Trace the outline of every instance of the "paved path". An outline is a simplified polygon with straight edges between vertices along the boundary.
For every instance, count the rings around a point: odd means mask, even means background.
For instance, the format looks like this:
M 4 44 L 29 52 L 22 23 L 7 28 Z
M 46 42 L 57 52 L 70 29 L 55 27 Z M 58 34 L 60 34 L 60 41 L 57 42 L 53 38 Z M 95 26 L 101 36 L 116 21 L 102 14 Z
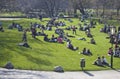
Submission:
M 75 72 L 67 72 L 61 73 L 46 71 L 38 71 L 22 70 L 17 70 L 15 69 L 11 70 L 0 68 L 0 79 L 120 79 L 120 70 L 115 70 L 99 71 L 92 71 L 78 72 L 79 71 Z
M 0 18 L 0 20 L 19 20 L 23 18 L 21 18 Z

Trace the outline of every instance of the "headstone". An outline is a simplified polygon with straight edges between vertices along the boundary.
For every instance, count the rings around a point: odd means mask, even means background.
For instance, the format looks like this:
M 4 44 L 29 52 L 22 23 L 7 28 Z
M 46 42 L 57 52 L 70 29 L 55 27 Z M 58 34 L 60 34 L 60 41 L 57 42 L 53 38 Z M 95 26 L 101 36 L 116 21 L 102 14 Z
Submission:
M 64 72 L 63 68 L 60 66 L 56 66 L 55 68 L 54 66 L 54 71 L 57 72 Z
M 6 69 L 13 69 L 14 67 L 12 63 L 11 62 L 7 62 L 7 64 L 5 66 Z

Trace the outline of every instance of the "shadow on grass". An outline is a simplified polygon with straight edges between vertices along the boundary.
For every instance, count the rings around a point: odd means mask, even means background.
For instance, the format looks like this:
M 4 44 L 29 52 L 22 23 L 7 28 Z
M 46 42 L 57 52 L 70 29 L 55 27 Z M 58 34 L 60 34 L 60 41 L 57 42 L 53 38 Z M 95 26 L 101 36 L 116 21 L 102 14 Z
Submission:
M 120 59 L 120 57 L 116 56 L 113 57 L 119 59 Z
M 44 42 L 39 39 L 39 38 L 35 38 L 35 40 L 38 44 L 39 41 L 39 43 L 43 43 Z
M 118 72 L 120 72 L 120 70 L 118 70 L 114 68 L 111 68 L 114 70 Z
M 37 51 L 39 52 L 35 52 L 43 55 L 52 56 L 53 56 L 51 53 L 43 51 L 44 52 L 40 51 L 42 52 Z
M 11 60 L 13 55 L 15 55 L 11 52 L 13 51 L 20 54 L 21 55 L 27 58 L 29 61 L 34 63 L 40 65 L 40 64 L 45 65 L 47 66 L 53 64 L 49 61 L 44 59 L 42 59 L 38 57 L 33 56 L 28 53 L 24 52 L 27 51 L 27 52 L 31 50 L 31 49 L 20 47 L 18 46 L 17 48 L 17 44 L 14 48 L 14 45 L 17 43 L 10 43 L 6 44 L 5 41 L 0 41 L 0 47 L 1 45 L 0 50 L 1 50 L 0 53 L 0 60 L 4 61 L 5 62 L 10 61 Z M 35 49 L 35 53 L 38 52 L 36 53 L 43 54 L 49 56 L 53 56 L 51 54 L 47 52 L 48 51 L 50 50 L 48 50 L 44 53 L 41 53 L 41 51 L 36 51 Z M 8 50 L 12 50 L 10 51 L 6 51 L 8 52 L 4 51 L 7 49 Z
M 37 37 L 36 38 L 30 37 L 27 39 L 29 44 L 29 42 L 31 43 L 44 44 L 48 44 L 44 42 L 44 41 Z
M 6 62 L 10 60 L 12 57 L 12 55 L 10 53 L 6 52 L 0 52 L 0 59 L 2 62 Z
M 76 34 L 76 36 L 81 36 L 78 34 Z
M 8 45 L 3 41 L 4 42 L 0 41 L 0 61 L 5 62 L 9 61 L 12 57 L 12 54 L 7 50 L 12 48 L 14 48 Z
M 104 65 L 99 65 L 93 64 L 93 65 L 104 68 L 108 67 L 110 66 Z
M 20 52 L 16 52 L 22 55 L 23 56 L 24 56 L 30 61 L 34 63 L 39 65 L 40 64 L 47 65 L 47 66 L 52 64 L 50 61 L 46 60 L 36 57 L 33 56 L 29 54 L 22 52 L 24 53 Z
M 33 53 L 41 54 L 43 55 L 50 56 L 54 56 L 49 52 L 52 50 L 48 49 L 42 49 L 44 48 L 40 49 L 36 49 L 35 52 L 33 49 Z M 24 48 L 23 50 L 22 46 L 20 49 L 24 51 L 26 51 L 27 48 Z M 18 47 L 18 49 L 19 49 L 19 48 Z M 28 48 L 28 50 L 29 50 L 29 49 Z M 30 50 L 31 50 L 31 49 L 30 48 Z
M 84 56 L 89 56 L 87 57 L 92 56 L 94 55 L 92 54 L 87 54 L 79 53 Z
M 82 71 L 89 76 L 95 76 L 93 74 L 87 71 Z

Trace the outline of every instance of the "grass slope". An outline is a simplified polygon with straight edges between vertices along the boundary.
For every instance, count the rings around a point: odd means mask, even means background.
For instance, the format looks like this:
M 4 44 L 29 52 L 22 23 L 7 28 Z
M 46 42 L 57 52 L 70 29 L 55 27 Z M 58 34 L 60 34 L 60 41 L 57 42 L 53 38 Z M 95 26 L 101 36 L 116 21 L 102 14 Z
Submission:
M 85 70 L 100 70 L 111 69 L 108 67 L 101 67 L 93 65 L 92 64 L 99 54 L 99 56 L 100 56 L 104 55 L 107 59 L 109 63 L 110 61 L 110 56 L 107 55 L 108 48 L 112 45 L 109 43 L 109 39 L 106 39 L 107 34 L 101 33 L 99 31 L 102 26 L 103 28 L 103 25 L 101 25 L 97 24 L 96 28 L 92 28 L 91 31 L 94 36 L 95 41 L 96 39 L 97 45 L 93 45 L 87 42 L 91 41 L 90 40 L 90 38 L 87 38 L 84 32 L 82 31 L 77 30 L 77 35 L 73 35 L 76 37 L 74 38 L 69 38 L 71 39 L 74 46 L 78 46 L 79 48 L 79 50 L 75 51 L 70 50 L 66 48 L 66 43 L 62 44 L 56 43 L 51 43 L 43 41 L 43 37 L 41 36 L 37 37 L 37 39 L 33 39 L 30 34 L 32 34 L 28 32 L 27 34 L 28 36 L 28 42 L 31 48 L 27 48 L 18 46 L 17 44 L 21 42 L 22 38 L 22 32 L 18 32 L 17 29 L 10 30 L 6 27 L 13 22 L 11 21 L 2 21 L 3 25 L 4 29 L 5 27 L 5 32 L 0 32 L 0 66 L 2 67 L 9 61 L 10 61 L 14 64 L 15 68 L 19 69 L 23 69 L 40 70 L 53 70 L 54 67 L 59 65 L 63 67 L 65 71 L 77 71 L 81 70 L 80 65 L 80 58 L 85 58 L 86 64 Z M 41 23 L 39 20 L 35 19 L 24 19 L 17 21 L 13 21 L 19 23 L 25 28 L 29 27 L 30 26 L 30 22 L 34 22 Z M 92 51 L 93 55 L 94 56 L 87 56 L 77 53 L 80 52 L 84 47 L 88 48 Z M 114 58 L 114 68 L 120 68 L 120 58 Z M 76 25 L 79 28 L 78 23 L 80 23 L 78 19 L 73 19 L 73 23 L 69 23 L 68 21 L 65 21 L 67 25 L 68 26 L 72 25 Z M 54 35 L 54 31 L 45 31 L 49 36 L 50 38 L 53 33 Z M 84 37 L 88 40 L 86 41 L 76 40 L 80 37 Z M 73 36 L 72 31 L 66 31 L 64 32 L 69 32 Z M 46 24 L 46 21 L 45 21 L 41 24 Z M 59 36 L 57 35 L 55 34 L 55 36 Z M 114 24 L 114 21 L 110 21 L 113 22 Z M 40 31 L 39 28 L 38 31 Z M 45 20 L 47 20 L 46 18 Z

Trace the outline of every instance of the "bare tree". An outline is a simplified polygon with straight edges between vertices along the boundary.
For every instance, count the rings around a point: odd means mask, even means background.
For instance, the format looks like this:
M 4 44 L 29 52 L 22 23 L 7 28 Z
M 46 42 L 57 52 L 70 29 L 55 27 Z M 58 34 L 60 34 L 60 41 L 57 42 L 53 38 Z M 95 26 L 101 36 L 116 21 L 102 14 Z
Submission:
M 86 14 L 85 11 L 87 8 L 90 8 L 90 2 L 92 1 L 88 0 L 70 0 L 73 5 L 74 13 L 76 13 L 77 9 L 84 15 Z
M 7 11 L 14 10 L 12 9 L 15 1 L 16 0 L 0 0 L 0 10 L 3 11 Z
M 117 12 L 117 16 L 119 16 L 120 4 L 120 0 L 113 0 L 115 1 L 114 5 L 115 3 L 115 8 Z
M 99 16 L 99 12 L 100 6 L 99 0 L 92 0 L 93 5 L 93 9 L 94 7 L 96 11 L 96 15 Z
M 119 6 L 120 0 L 0 0 L 0 11 L 20 11 L 25 13 L 37 11 L 40 11 L 40 13 L 44 13 L 49 16 L 52 17 L 56 16 L 58 15 L 60 11 L 65 12 L 66 8 L 68 10 L 66 11 L 71 11 L 72 13 L 77 14 L 77 10 L 78 10 L 82 13 L 81 14 L 85 15 L 86 13 L 86 9 L 96 9 L 97 16 L 99 13 L 99 9 L 102 9 L 102 13 L 101 14 L 104 18 L 105 13 L 107 12 L 106 9 L 116 9 L 117 16 L 119 15 L 120 5 Z
M 47 14 L 49 14 L 50 17 L 57 16 L 59 12 L 59 11 L 61 8 L 61 4 L 62 4 L 64 0 L 42 0 L 43 6 L 43 8 Z

